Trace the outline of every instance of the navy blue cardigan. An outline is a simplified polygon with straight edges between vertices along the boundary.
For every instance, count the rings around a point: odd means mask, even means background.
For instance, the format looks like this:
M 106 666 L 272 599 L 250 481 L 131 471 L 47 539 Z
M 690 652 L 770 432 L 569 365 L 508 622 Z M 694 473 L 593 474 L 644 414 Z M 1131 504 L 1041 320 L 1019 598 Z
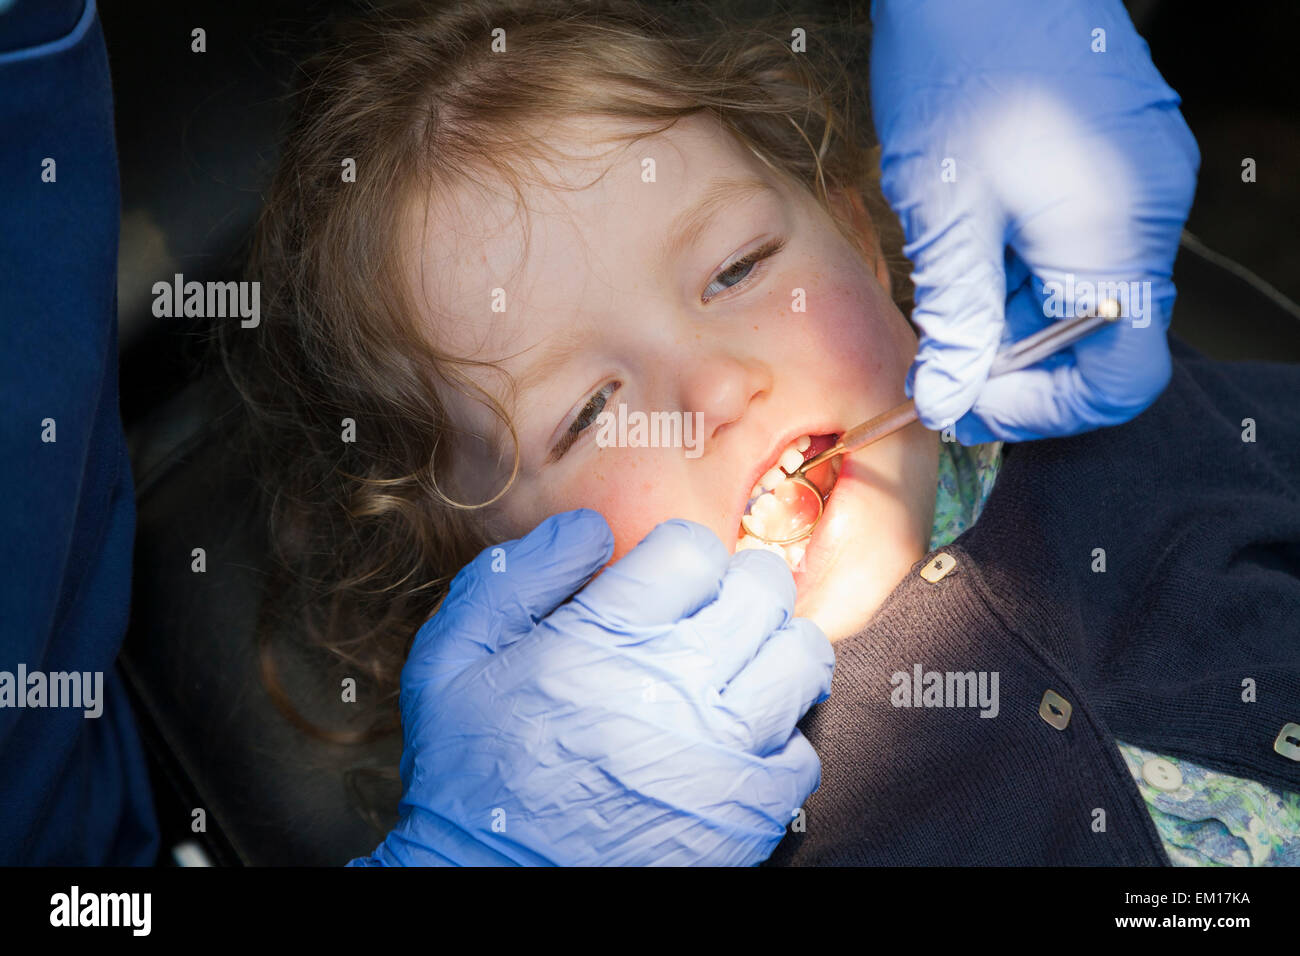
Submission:
M 1167 865 L 1154 825 L 1114 741 L 1118 739 L 1283 790 L 1300 792 L 1300 747 L 1276 742 L 1286 724 L 1300 724 L 1300 365 L 1212 362 L 1172 337 L 1173 381 L 1156 402 L 1132 422 L 1079 436 L 1007 445 L 1000 474 L 978 521 L 955 541 L 918 562 L 864 631 L 835 645 L 837 660 L 830 699 L 812 709 L 800 725 L 822 758 L 823 780 L 768 863 L 776 865 Z M 998 714 L 982 718 L 978 706 L 906 706 L 892 675 L 922 672 L 998 672 Z M 1243 441 L 1244 419 L 1253 419 L 1255 442 Z

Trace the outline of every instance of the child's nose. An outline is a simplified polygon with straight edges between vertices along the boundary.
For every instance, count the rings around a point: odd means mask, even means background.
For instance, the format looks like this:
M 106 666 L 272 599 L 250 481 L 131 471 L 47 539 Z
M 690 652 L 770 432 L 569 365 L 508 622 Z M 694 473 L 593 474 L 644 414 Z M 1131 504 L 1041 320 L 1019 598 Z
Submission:
M 756 360 L 721 354 L 701 354 L 684 358 L 680 371 L 680 399 L 683 411 L 703 413 L 703 433 L 710 442 L 722 431 L 742 418 L 752 401 L 771 390 L 771 371 L 766 364 Z

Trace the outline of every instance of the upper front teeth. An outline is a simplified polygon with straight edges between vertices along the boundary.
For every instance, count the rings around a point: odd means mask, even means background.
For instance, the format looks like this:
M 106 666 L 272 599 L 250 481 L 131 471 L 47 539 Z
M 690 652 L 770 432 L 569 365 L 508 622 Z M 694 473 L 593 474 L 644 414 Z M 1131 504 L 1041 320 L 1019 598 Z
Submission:
M 801 451 L 792 445 L 782 453 L 779 460 L 779 466 L 787 475 L 792 474 L 802 465 L 804 459 Z
M 803 435 L 792 442 L 780 455 L 777 465 L 764 474 L 751 491 L 751 499 L 757 498 L 766 491 L 772 491 L 782 481 L 799 469 L 804 461 L 804 452 L 812 442 L 810 435 Z

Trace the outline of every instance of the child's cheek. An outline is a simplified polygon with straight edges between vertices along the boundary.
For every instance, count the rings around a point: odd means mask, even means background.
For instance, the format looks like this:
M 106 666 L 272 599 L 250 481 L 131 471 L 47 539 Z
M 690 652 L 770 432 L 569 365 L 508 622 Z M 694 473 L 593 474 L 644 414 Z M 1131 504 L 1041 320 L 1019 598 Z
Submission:
M 682 503 L 691 500 L 685 489 L 675 489 L 663 471 L 654 469 L 655 462 L 642 459 L 642 454 L 626 449 L 607 449 L 601 453 L 599 462 L 581 477 L 571 482 L 565 493 L 566 502 L 559 510 L 583 507 L 599 511 L 607 520 L 616 540 L 613 560 L 617 560 L 634 547 L 658 524 L 673 517 L 691 517 L 683 510 Z
M 916 339 L 887 293 L 860 259 L 847 253 L 847 247 L 835 246 L 805 275 L 804 282 L 809 300 L 817 303 L 816 309 L 784 312 L 781 347 L 783 369 L 809 369 L 822 389 L 829 380 L 858 392 L 873 407 L 901 393 L 901 383 L 915 351 Z

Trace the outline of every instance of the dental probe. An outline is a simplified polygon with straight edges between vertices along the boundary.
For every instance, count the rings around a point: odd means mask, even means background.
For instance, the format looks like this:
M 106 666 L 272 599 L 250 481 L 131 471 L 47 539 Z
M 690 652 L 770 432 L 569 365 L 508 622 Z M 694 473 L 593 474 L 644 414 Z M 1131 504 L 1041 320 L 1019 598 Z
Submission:
M 825 503 L 825 496 L 807 477 L 807 472 L 835 457 L 859 450 L 917 420 L 918 416 L 914 400 L 909 400 L 846 431 L 835 445 L 809 459 L 786 478 L 805 491 L 811 491 L 817 502 L 816 516 L 806 523 L 795 535 L 774 540 L 760 534 L 748 533 L 764 543 L 785 546 L 809 536 L 821 516 Z M 1117 301 L 1109 299 L 1102 302 L 1096 309 L 1074 318 L 1057 322 L 1024 339 L 1010 345 L 998 353 L 990 369 L 989 379 L 1028 367 L 1069 346 L 1119 318 L 1121 310 Z

